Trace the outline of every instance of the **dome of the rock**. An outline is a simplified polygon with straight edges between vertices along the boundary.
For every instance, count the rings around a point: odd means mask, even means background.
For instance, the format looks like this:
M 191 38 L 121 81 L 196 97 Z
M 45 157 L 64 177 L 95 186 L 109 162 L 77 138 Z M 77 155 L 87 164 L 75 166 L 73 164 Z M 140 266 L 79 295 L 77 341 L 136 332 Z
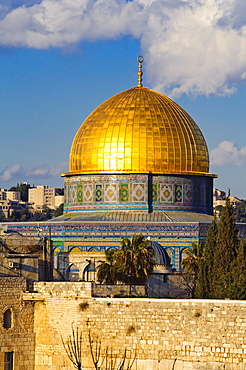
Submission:
M 41 224 L 42 228 L 34 222 L 28 228 L 25 222 L 13 230 L 21 230 L 29 236 L 38 231 L 49 240 L 49 248 L 53 246 L 54 257 L 53 262 L 63 280 L 74 279 L 96 281 L 96 270 L 102 259 L 102 254 L 110 248 L 119 249 L 122 239 L 140 235 L 148 239 L 153 248 L 155 263 L 152 275 L 148 282 L 148 294 L 153 297 L 170 296 L 169 290 L 175 280 L 168 277 L 181 269 L 181 261 L 186 249 L 191 247 L 192 243 L 204 242 L 209 225 L 213 218 L 213 182 L 215 175 L 209 173 L 209 158 L 206 142 L 198 126 L 185 110 L 166 96 L 142 86 L 142 69 L 143 57 L 138 56 L 138 85 L 113 96 L 97 107 L 84 121 L 75 135 L 70 152 L 69 172 L 61 174 L 64 178 L 64 214 Z M 179 280 L 173 285 L 176 295 L 176 287 L 181 285 Z
M 78 130 L 73 141 L 70 153 L 70 167 L 68 175 L 78 174 L 127 173 L 185 174 L 199 174 L 206 175 L 209 171 L 209 160 L 206 142 L 198 126 L 185 110 L 166 96 L 141 86 L 129 89 L 112 97 L 100 105 L 87 117 Z
M 148 88 L 142 86 L 142 63 L 143 59 L 139 56 L 138 85 L 111 97 L 96 108 L 85 120 L 79 128 L 74 138 L 70 152 L 69 172 L 64 174 L 65 199 L 64 213 L 74 214 L 75 219 L 83 214 L 84 219 L 91 219 L 92 215 L 107 220 L 124 220 L 128 218 L 141 221 L 143 217 L 150 220 L 152 216 L 161 220 L 172 219 L 165 212 L 182 211 L 212 214 L 212 203 L 213 175 L 209 173 L 209 159 L 207 145 L 202 133 L 198 126 L 185 110 L 169 98 Z

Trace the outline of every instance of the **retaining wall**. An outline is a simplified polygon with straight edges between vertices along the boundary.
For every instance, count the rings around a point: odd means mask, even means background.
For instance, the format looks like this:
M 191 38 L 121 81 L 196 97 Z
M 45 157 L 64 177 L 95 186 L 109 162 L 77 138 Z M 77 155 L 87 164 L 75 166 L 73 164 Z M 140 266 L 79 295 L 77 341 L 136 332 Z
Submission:
M 36 335 L 36 365 L 35 369 L 48 369 L 57 370 L 64 366 L 68 369 L 72 369 L 66 355 L 62 344 L 61 337 L 66 341 L 72 331 L 72 327 L 81 329 L 84 334 L 83 344 L 86 369 L 92 369 L 88 344 L 88 328 L 95 342 L 96 338 L 100 337 L 102 350 L 108 346 L 112 348 L 114 356 L 121 357 L 126 348 L 128 357 L 138 357 L 133 369 L 151 370 L 226 369 L 246 369 L 246 301 L 188 300 L 133 298 L 95 298 L 83 296 L 66 295 L 63 290 L 61 295 L 52 293 L 50 289 L 48 294 L 43 290 L 35 305 L 35 313 L 34 328 Z M 25 294 L 25 299 L 30 299 L 29 294 Z M 40 282 L 35 287 L 40 290 Z

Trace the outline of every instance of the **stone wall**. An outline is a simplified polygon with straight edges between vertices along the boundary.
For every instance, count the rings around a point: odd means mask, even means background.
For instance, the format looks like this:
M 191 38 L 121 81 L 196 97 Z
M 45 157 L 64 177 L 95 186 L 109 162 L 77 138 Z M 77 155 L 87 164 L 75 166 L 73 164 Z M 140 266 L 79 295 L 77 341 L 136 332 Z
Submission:
M 138 297 L 140 298 L 147 297 L 147 293 L 146 286 L 144 285 L 119 285 L 94 284 L 93 282 L 92 287 L 92 293 L 93 297 L 109 297 L 113 298 L 116 297 L 120 297 L 122 298 L 131 296 L 132 297 Z
M 33 282 L 32 287 L 33 285 L 33 291 L 36 291 L 32 295 L 35 301 L 36 292 L 40 293 L 44 300 L 48 297 L 56 298 L 54 297 L 69 299 L 69 300 L 87 297 L 92 297 L 92 284 L 89 282 L 65 282 L 60 281 L 58 282 Z M 31 295 L 28 293 L 27 297 Z
M 22 370 L 26 369 L 30 370 L 34 370 L 34 352 L 35 340 L 33 323 L 34 325 L 34 302 L 28 301 L 23 301 L 22 296 L 27 289 L 26 280 L 23 278 L 7 277 L 9 278 L 1 277 L 0 280 L 0 370 L 4 369 L 4 358 L 6 352 L 14 352 L 14 370 Z M 9 309 L 11 313 L 11 328 L 4 328 L 4 312 Z
M 92 369 L 88 344 L 88 328 L 95 343 L 97 337 L 101 339 L 102 353 L 107 346 L 112 347 L 113 355 L 119 358 L 123 355 L 125 348 L 129 357 L 138 357 L 132 369 L 151 370 L 193 370 L 197 369 L 210 370 L 214 369 L 239 370 L 246 369 L 246 301 L 188 300 L 133 298 L 94 298 L 81 294 L 68 294 L 69 290 L 60 294 L 57 289 L 55 294 L 54 285 L 60 283 L 52 283 L 53 289 L 48 288 L 49 283 L 40 290 L 40 283 L 35 284 L 35 289 L 40 293 L 25 293 L 24 300 L 36 300 L 35 308 L 34 329 L 36 335 L 35 370 L 47 369 L 51 370 L 66 369 L 73 370 L 62 345 L 62 338 L 66 341 L 72 332 L 72 328 L 79 328 L 83 333 L 84 365 L 86 369 Z
M 121 358 L 126 350 L 127 359 L 137 357 L 132 370 L 246 370 L 246 301 L 169 299 L 129 298 L 93 298 L 91 284 L 87 282 L 35 282 L 32 291 L 28 292 L 26 282 L 23 278 L 0 278 L 0 369 L 4 369 L 4 352 L 14 352 L 14 370 L 70 370 L 74 369 L 65 352 L 62 340 L 66 343 L 73 330 L 78 328 L 83 334 L 83 364 L 85 370 L 93 370 L 88 341 L 88 334 L 89 330 L 95 346 L 98 337 L 101 342 L 102 357 L 105 356 L 106 347 L 112 348 L 112 355 L 117 358 Z M 9 309 L 12 314 L 12 326 L 8 329 L 4 327 L 4 312 Z

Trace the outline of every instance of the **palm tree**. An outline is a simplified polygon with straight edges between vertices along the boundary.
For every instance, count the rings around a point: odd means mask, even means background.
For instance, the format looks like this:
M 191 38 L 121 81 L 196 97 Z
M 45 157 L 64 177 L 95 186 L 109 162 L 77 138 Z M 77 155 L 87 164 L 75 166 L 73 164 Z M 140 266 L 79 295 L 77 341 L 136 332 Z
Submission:
M 105 253 L 106 257 L 106 261 L 103 261 L 98 268 L 97 275 L 98 280 L 102 283 L 103 282 L 110 284 L 119 282 L 118 281 L 130 284 L 144 284 L 151 272 L 152 272 L 154 264 L 154 251 L 149 241 L 144 239 L 143 235 L 138 235 L 130 239 L 123 239 L 119 250 L 108 249 Z
M 114 257 L 116 250 L 115 250 L 111 248 L 106 251 L 105 252 L 106 261 L 99 261 L 102 263 L 98 266 L 97 271 L 97 278 L 100 283 L 106 282 L 104 283 L 109 284 L 114 284 L 115 280 Z
M 192 298 L 196 297 L 195 296 L 196 287 L 198 279 L 199 270 L 201 265 L 202 257 L 203 257 L 204 243 L 198 243 L 198 244 L 193 242 L 191 248 L 187 248 L 182 251 L 186 254 L 185 255 L 181 263 L 182 272 L 183 272 L 182 276 L 183 276 L 191 293 Z
M 127 282 L 133 284 L 141 284 L 145 283 L 150 273 L 152 272 L 154 264 L 154 251 L 149 241 L 144 239 L 143 235 L 132 236 L 132 240 L 127 238 L 122 240 L 120 249 L 115 256 L 116 258 L 117 276 L 120 281 Z

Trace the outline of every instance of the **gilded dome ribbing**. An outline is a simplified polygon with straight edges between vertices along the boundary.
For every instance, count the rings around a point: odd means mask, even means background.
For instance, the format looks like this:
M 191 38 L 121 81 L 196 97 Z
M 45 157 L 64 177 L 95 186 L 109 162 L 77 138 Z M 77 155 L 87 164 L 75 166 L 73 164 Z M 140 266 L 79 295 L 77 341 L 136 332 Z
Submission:
M 89 173 L 142 173 L 177 174 L 209 174 L 209 159 L 207 146 L 204 138 L 199 128 L 191 117 L 177 104 L 170 99 L 145 87 L 135 87 L 114 96 L 103 103 L 90 114 L 82 124 L 78 130 L 73 141 L 70 153 L 70 172 L 65 175 Z

